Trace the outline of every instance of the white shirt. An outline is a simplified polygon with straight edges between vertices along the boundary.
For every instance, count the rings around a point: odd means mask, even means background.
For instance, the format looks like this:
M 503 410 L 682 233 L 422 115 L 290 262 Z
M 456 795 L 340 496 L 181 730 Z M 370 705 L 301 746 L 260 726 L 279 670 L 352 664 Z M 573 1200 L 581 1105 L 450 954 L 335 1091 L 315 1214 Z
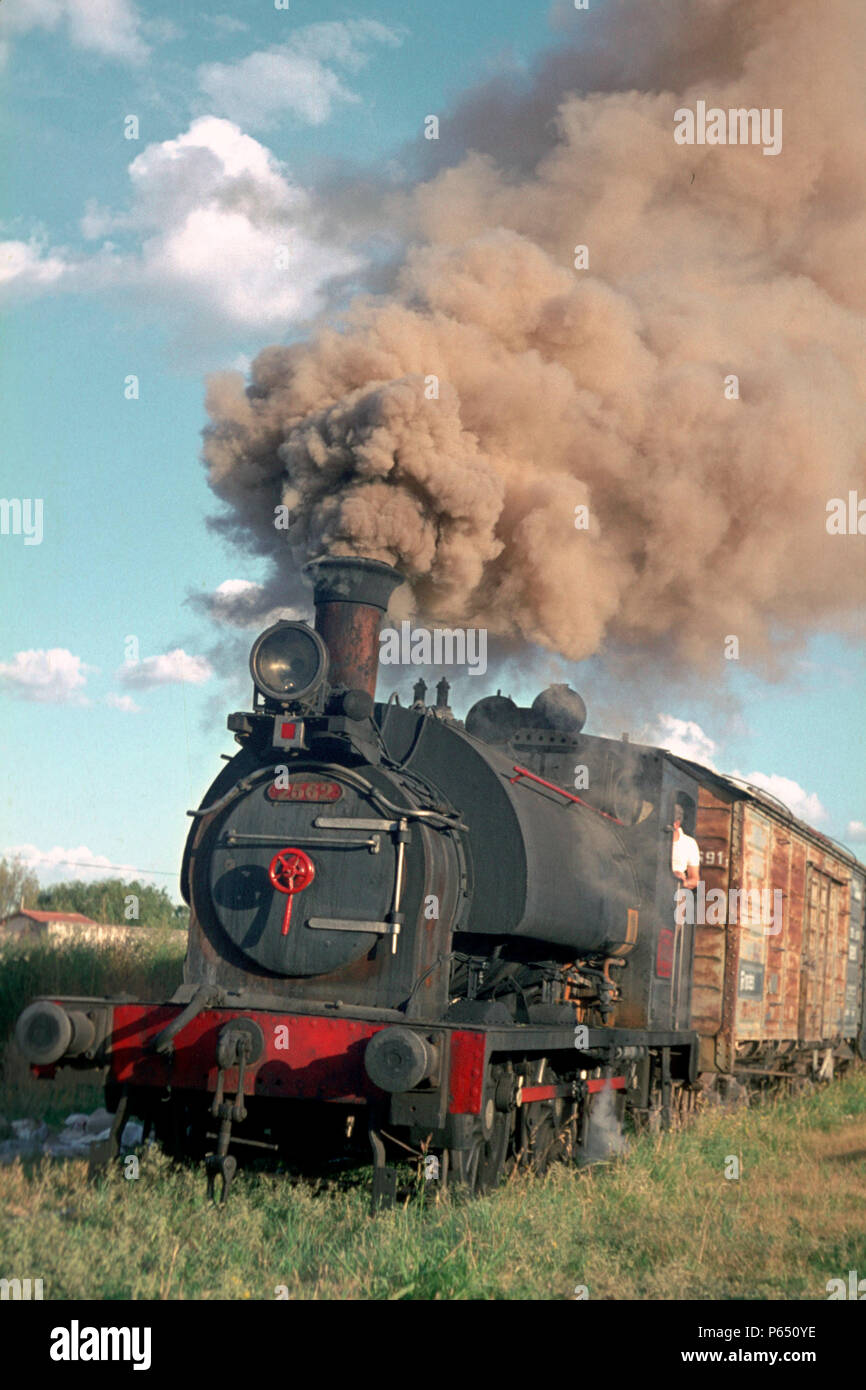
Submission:
M 681 831 L 678 837 L 672 841 L 672 857 L 671 866 L 674 873 L 686 873 L 689 867 L 700 867 L 700 851 L 697 842 L 691 837 Z

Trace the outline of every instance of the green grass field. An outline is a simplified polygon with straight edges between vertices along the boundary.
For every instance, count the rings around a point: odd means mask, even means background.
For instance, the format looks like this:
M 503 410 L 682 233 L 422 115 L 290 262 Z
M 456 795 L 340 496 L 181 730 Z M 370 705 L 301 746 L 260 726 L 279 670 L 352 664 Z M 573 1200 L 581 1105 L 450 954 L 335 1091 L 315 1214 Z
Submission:
M 370 1218 L 366 1186 L 350 1179 L 305 1183 L 277 1173 L 242 1171 L 224 1210 L 207 1205 L 203 1171 L 173 1167 L 156 1148 L 141 1153 L 139 1177 L 128 1179 L 118 1165 L 98 1187 L 88 1186 L 84 1161 L 17 1163 L 0 1169 L 0 1266 L 5 1277 L 42 1278 L 47 1299 L 274 1299 L 283 1289 L 291 1299 L 505 1299 L 509 1300 L 572 1299 L 581 1285 L 590 1299 L 827 1299 L 826 1283 L 855 1269 L 866 1275 L 866 1068 L 797 1100 L 781 1099 L 756 1106 L 705 1110 L 680 1134 L 633 1137 L 628 1156 L 589 1170 L 554 1168 L 543 1180 L 517 1174 L 496 1193 L 477 1200 L 437 1197 L 432 1183 L 395 1210 Z M 739 1160 L 740 1178 L 727 1178 L 731 1155 Z
M 203 1172 L 174 1167 L 156 1150 L 143 1153 L 138 1179 L 126 1179 L 119 1167 L 97 1188 L 87 1186 L 84 1161 L 0 1169 L 0 1249 L 6 1274 L 43 1279 L 46 1299 L 274 1299 L 281 1285 L 292 1299 L 572 1299 L 581 1284 L 590 1299 L 826 1299 L 826 1281 L 866 1267 L 866 1075 L 862 1072 L 802 1099 L 701 1115 L 684 1133 L 635 1139 L 629 1157 L 589 1170 L 553 1169 L 544 1180 L 521 1175 L 490 1196 L 473 1201 L 420 1194 L 395 1210 L 370 1218 L 365 1189 L 295 1182 L 278 1174 L 242 1172 L 224 1210 L 207 1206 Z M 724 1177 L 729 1154 L 740 1159 L 740 1179 Z

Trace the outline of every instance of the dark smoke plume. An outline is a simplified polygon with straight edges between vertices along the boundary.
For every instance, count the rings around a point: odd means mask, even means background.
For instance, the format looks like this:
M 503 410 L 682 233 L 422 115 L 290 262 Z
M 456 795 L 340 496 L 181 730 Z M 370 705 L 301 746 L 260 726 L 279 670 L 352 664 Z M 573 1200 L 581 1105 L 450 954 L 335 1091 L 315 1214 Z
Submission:
M 866 597 L 866 569 L 852 552 L 859 540 L 826 534 L 827 499 L 864 491 L 866 247 L 866 9 L 861 0 L 703 0 L 623 0 L 577 16 L 582 50 L 562 49 L 544 61 L 530 90 L 495 83 L 462 102 L 453 125 L 467 143 L 463 157 L 389 202 L 387 215 L 406 235 L 407 252 L 391 293 L 355 302 L 340 331 L 322 327 L 307 344 L 266 348 L 254 362 L 250 387 L 234 372 L 210 380 L 205 453 L 211 487 L 228 508 L 220 528 L 275 563 L 265 603 L 290 600 L 299 561 L 322 552 L 358 553 L 397 563 L 409 576 L 417 620 L 487 627 L 508 643 L 537 644 L 577 661 L 604 647 L 658 651 L 696 665 L 718 657 L 727 634 L 739 637 L 742 659 L 769 667 L 773 652 L 819 626 L 849 627 Z M 723 108 L 782 108 L 783 151 L 768 157 L 760 147 L 675 144 L 674 111 L 701 101 Z M 279 504 L 292 513 L 289 533 L 273 526 Z M 575 246 L 589 247 L 589 269 L 574 269 Z M 725 398 L 728 375 L 738 376 L 740 399 Z M 575 529 L 575 507 L 588 508 L 588 529 Z

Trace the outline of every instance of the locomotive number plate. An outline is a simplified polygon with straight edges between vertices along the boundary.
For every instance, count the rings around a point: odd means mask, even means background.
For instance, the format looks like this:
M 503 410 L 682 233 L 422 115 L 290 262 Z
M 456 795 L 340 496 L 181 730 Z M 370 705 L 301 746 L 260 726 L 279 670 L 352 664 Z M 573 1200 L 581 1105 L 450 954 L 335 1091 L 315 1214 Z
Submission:
M 292 781 L 287 787 L 271 783 L 267 789 L 267 797 L 272 801 L 334 802 L 342 797 L 343 790 L 340 784 L 334 781 L 304 781 Z

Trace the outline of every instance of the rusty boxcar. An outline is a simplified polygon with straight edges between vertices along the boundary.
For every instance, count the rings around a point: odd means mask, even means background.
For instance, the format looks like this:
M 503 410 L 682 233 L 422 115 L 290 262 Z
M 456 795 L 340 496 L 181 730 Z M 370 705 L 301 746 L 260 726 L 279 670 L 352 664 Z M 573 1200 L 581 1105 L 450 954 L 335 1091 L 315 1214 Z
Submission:
M 760 789 L 685 763 L 700 784 L 696 823 L 706 904 L 715 889 L 717 912 L 704 911 L 704 921 L 695 923 L 692 1025 L 700 1037 L 700 1069 L 755 1078 L 777 1076 L 809 1069 L 831 1077 L 835 1064 L 849 1060 L 864 1047 L 864 868 L 853 855 L 792 815 L 781 802 Z M 770 893 L 776 902 L 766 911 Z

